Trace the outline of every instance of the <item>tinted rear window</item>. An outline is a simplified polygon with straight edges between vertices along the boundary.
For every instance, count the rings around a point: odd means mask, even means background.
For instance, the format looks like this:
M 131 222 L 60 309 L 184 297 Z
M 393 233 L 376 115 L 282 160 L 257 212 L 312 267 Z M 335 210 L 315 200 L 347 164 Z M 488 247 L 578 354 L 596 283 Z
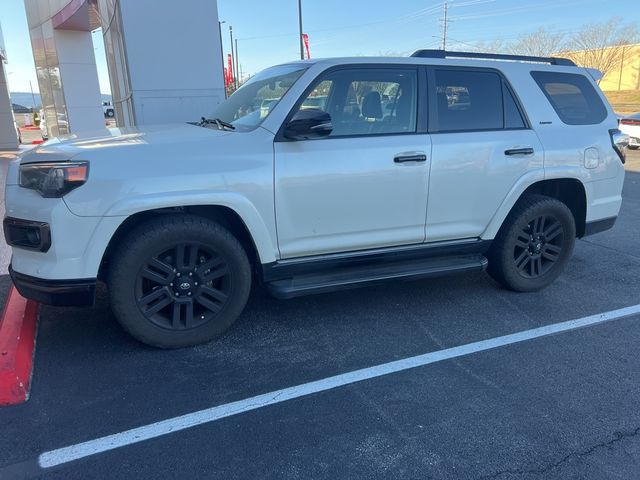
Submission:
M 530 73 L 545 95 L 562 121 L 570 125 L 588 125 L 601 123 L 607 116 L 606 108 L 590 81 L 584 75 L 552 72 L 535 71 Z
M 509 89 L 504 83 L 501 76 L 495 72 L 465 69 L 447 69 L 435 68 L 437 127 L 438 132 L 479 131 L 526 128 L 526 124 L 514 99 Z

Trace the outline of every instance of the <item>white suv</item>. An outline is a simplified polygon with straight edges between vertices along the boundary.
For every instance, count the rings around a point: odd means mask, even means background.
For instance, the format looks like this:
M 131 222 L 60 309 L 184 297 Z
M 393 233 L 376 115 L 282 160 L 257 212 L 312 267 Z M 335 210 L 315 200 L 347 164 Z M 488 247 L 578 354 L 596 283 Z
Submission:
M 504 287 L 518 291 L 536 291 L 548 285 L 561 273 L 572 253 L 575 239 L 612 227 L 620 209 L 626 137 L 618 131 L 616 118 L 590 72 L 563 59 L 484 55 L 422 50 L 407 58 L 359 58 L 301 61 L 273 67 L 259 73 L 217 108 L 211 118 L 188 124 L 112 130 L 98 135 L 75 135 L 51 140 L 12 163 L 7 177 L 5 235 L 13 250 L 11 276 L 22 295 L 53 305 L 92 305 L 97 278 L 107 283 L 116 319 L 137 339 L 159 347 L 178 347 L 208 341 L 226 330 L 242 312 L 254 279 L 282 298 L 398 279 L 416 278 L 486 269 Z

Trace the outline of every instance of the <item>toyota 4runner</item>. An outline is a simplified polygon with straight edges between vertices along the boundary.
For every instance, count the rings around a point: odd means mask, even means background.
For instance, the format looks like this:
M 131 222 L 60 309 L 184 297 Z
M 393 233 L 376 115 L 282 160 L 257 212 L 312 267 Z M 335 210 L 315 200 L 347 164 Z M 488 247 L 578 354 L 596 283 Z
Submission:
M 546 287 L 564 270 L 577 239 L 612 227 L 620 210 L 627 137 L 617 130 L 617 119 L 597 85 L 600 72 L 577 67 L 570 60 L 421 50 L 408 58 L 361 58 L 300 61 L 269 68 L 252 78 L 205 119 L 189 124 L 128 128 L 56 138 L 20 156 L 8 169 L 4 234 L 13 251 L 10 273 L 21 295 L 51 305 L 92 305 L 97 279 L 107 283 L 114 314 L 126 330 L 143 342 L 160 347 L 180 347 L 207 341 L 226 331 L 243 311 L 253 280 L 262 284 L 276 297 L 285 298 L 380 282 L 487 269 L 490 275 L 507 289 L 529 293 Z

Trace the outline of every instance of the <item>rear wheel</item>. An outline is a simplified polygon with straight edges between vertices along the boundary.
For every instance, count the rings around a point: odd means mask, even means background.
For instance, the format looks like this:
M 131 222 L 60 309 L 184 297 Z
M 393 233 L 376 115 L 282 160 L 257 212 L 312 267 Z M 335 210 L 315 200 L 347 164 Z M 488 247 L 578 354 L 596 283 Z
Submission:
M 195 216 L 163 215 L 136 228 L 112 256 L 109 283 L 112 308 L 117 319 L 128 332 L 143 343 L 164 348 L 176 348 L 207 342 L 225 332 L 237 318 L 246 304 L 251 284 L 251 272 L 246 253 L 235 237 L 217 223 Z
M 546 287 L 556 279 L 563 270 L 572 253 L 575 241 L 575 221 L 572 213 L 565 204 L 556 199 L 540 195 L 529 195 L 520 200 L 509 214 L 494 241 L 488 254 L 489 262 L 488 272 L 496 280 L 508 289 L 524 292 L 536 291 Z

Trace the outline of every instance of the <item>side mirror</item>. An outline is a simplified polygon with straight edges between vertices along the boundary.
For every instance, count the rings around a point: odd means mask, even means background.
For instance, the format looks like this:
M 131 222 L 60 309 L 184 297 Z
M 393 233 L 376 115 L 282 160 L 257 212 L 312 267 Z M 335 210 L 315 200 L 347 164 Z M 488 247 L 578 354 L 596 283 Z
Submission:
M 301 140 L 322 138 L 330 135 L 333 130 L 333 126 L 331 122 L 331 116 L 322 110 L 314 108 L 300 109 L 288 123 L 284 131 L 285 138 L 293 140 Z

